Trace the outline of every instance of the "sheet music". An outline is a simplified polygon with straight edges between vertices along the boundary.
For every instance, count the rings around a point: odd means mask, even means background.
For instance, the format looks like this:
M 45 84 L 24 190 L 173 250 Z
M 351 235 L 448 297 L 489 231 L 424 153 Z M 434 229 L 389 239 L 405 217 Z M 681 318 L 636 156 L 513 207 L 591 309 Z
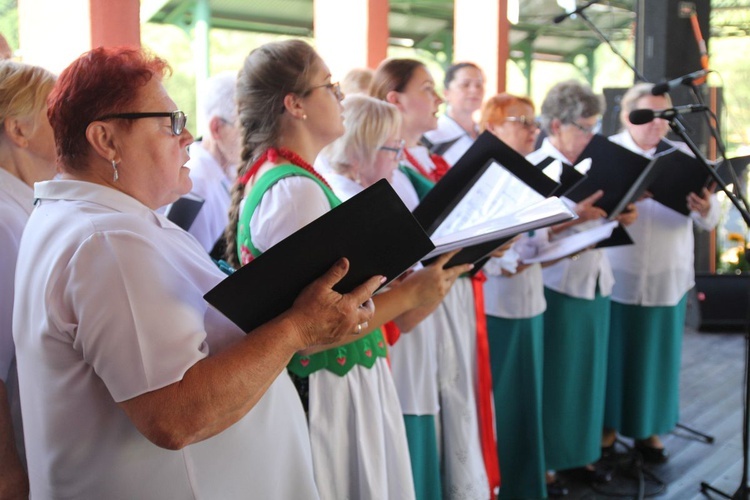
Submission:
M 597 226 L 592 229 L 586 230 L 558 240 L 552 241 L 540 249 L 536 256 L 522 259 L 522 263 L 527 264 L 547 262 L 563 258 L 579 252 L 600 242 L 610 237 L 612 233 L 619 223 L 616 221 L 610 221 Z
M 425 259 L 457 249 L 518 234 L 572 219 L 575 215 L 566 204 L 556 197 L 544 198 L 539 202 L 521 209 L 441 237 L 431 237 L 436 248 L 423 258 Z
M 440 238 L 480 224 L 486 221 L 498 218 L 544 200 L 542 196 L 495 161 L 491 163 L 458 204 L 438 227 L 431 237 Z

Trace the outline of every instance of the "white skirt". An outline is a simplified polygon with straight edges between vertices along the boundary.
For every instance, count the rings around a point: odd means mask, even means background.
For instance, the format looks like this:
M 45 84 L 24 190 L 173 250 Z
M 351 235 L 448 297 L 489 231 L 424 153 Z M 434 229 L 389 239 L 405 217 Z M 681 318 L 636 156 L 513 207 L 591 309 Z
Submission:
M 323 369 L 310 375 L 309 421 L 315 478 L 321 498 L 325 500 L 354 499 L 413 499 L 415 495 L 412 472 L 403 416 L 387 361 L 380 357 L 370 370 L 357 364 L 343 378 Z
M 477 388 L 476 317 L 472 284 L 469 278 L 459 278 L 453 286 L 439 307 L 445 312 L 446 323 L 436 330 L 438 345 L 438 372 L 439 376 L 441 451 L 444 472 L 443 491 L 445 499 L 469 499 L 486 500 L 489 496 L 489 484 L 483 459 L 476 396 Z

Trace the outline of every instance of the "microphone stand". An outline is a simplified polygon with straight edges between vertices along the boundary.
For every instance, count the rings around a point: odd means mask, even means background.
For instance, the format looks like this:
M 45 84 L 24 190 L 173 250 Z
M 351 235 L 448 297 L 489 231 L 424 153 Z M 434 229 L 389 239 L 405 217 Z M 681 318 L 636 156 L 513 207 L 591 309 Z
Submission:
M 748 429 L 750 422 L 750 320 L 747 320 L 745 338 L 746 342 L 745 365 L 744 381 L 745 387 L 743 417 L 743 468 L 741 484 L 734 494 L 730 495 L 717 489 L 705 482 L 701 482 L 701 492 L 711 491 L 726 498 L 734 500 L 748 500 L 750 496 L 750 486 L 748 482 L 748 464 L 750 445 L 748 441 Z M 673 118 L 668 121 L 672 131 L 682 139 L 693 153 L 701 162 L 716 183 L 727 196 L 741 215 L 747 227 L 750 227 L 750 214 L 743 205 L 747 205 L 747 201 L 743 199 L 742 204 L 717 173 L 709 164 L 696 145 L 690 138 L 681 122 Z
M 644 82 L 648 81 L 638 70 L 613 44 L 595 24 L 587 17 L 585 13 L 582 10 L 576 13 L 589 28 L 599 37 L 601 41 L 608 45 L 611 51 L 616 55 L 633 71 L 636 76 L 638 81 L 642 81 Z

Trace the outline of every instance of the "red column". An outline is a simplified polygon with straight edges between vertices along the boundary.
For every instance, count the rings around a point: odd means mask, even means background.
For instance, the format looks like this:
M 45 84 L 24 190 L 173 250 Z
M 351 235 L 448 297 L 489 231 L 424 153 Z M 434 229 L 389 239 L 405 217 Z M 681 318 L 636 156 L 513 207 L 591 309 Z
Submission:
M 91 47 L 127 45 L 140 46 L 140 0 L 90 0 L 90 12 L 89 25 L 91 33 Z

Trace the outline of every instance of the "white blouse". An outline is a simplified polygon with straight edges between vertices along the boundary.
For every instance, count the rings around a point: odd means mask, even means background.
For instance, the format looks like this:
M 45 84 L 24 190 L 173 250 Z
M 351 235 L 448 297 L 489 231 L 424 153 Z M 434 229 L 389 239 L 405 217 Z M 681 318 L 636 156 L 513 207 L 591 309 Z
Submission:
M 105 186 L 81 181 L 59 180 L 35 184 L 35 196 L 41 200 L 29 220 L 21 244 L 16 283 L 17 287 L 14 322 L 32 498 L 246 498 L 249 491 L 261 498 L 305 498 L 316 495 L 306 418 L 296 391 L 285 371 L 280 374 L 251 411 L 218 435 L 174 452 L 156 446 L 141 434 L 117 403 L 178 382 L 195 363 L 243 339 L 244 333 L 204 301 L 203 295 L 225 277 L 193 237 L 128 195 Z
M 606 296 L 611 294 L 614 283 L 614 278 L 609 260 L 604 252 L 598 249 L 593 249 L 584 252 L 574 258 L 568 258 L 543 269 L 543 277 L 545 286 L 557 292 L 577 298 L 593 300 L 598 290 L 601 295 Z M 570 163 L 550 142 L 546 137 L 540 148 L 526 157 L 531 163 L 536 164 L 548 157 Z M 599 224 L 599 221 L 591 221 L 586 223 L 576 225 L 560 233 L 559 238 L 591 228 L 590 224 Z M 562 198 L 572 206 L 575 202 Z
M 450 141 L 455 141 L 450 147 L 441 154 L 444 160 L 452 167 L 471 146 L 474 142 L 470 135 L 454 120 L 445 114 L 438 117 L 438 125 L 437 129 L 427 132 L 423 135 L 432 143 L 436 145 Z
M 540 264 L 533 264 L 521 272 L 508 276 L 503 276 L 504 261 L 509 254 L 520 258 L 524 256 L 523 247 L 538 248 L 547 240 L 546 231 L 536 231 L 534 236 L 523 235 L 502 258 L 491 258 L 482 269 L 488 279 L 484 284 L 485 313 L 489 315 L 509 319 L 516 319 L 531 318 L 543 313 L 546 309 L 542 268 Z
M 720 212 L 716 196 L 711 196 L 711 209 L 705 218 L 695 211 L 686 216 L 668 208 L 649 198 L 637 202 L 638 219 L 626 229 L 636 244 L 607 249 L 616 281 L 612 296 L 613 300 L 626 304 L 648 306 L 672 306 L 677 304 L 688 290 L 694 286 L 694 243 L 693 224 L 708 231 L 717 225 Z M 610 137 L 610 140 L 646 157 L 652 158 L 655 153 L 655 148 L 646 152 L 637 146 L 627 131 Z
M 12 329 L 12 318 L 14 298 L 14 282 L 17 256 L 22 233 L 33 208 L 34 193 L 32 188 L 4 169 L 0 168 L 0 378 L 5 384 L 17 450 L 22 460 L 25 461 L 25 453 L 16 360 Z
M 195 236 L 207 252 L 211 251 L 216 243 L 222 236 L 229 222 L 228 212 L 231 202 L 231 187 L 235 177 L 226 173 L 206 149 L 202 148 L 201 143 L 195 143 L 190 146 L 190 159 L 186 165 L 190 170 L 190 175 L 193 185 L 191 192 L 205 200 L 196 218 L 188 231 Z M 230 172 L 234 172 L 235 168 L 230 168 Z

